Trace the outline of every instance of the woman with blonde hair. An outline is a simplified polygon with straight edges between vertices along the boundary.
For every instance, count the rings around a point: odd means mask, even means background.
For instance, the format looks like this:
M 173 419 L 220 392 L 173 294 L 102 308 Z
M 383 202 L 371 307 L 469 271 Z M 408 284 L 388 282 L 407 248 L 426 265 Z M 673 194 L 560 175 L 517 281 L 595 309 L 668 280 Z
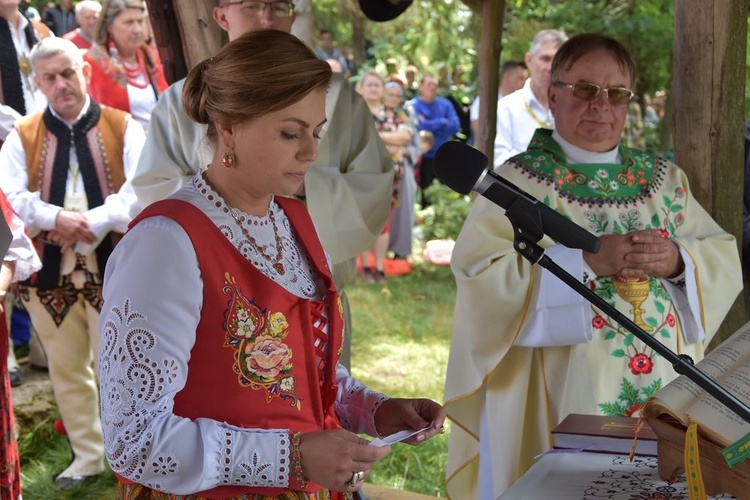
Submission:
M 280 498 L 291 499 L 352 498 L 376 462 L 388 455 L 389 447 L 372 447 L 355 434 L 386 435 L 405 430 L 418 431 L 406 442 L 419 443 L 441 431 L 445 416 L 441 405 L 426 399 L 393 399 L 369 390 L 337 363 L 342 344 L 343 312 L 327 258 L 305 206 L 287 197 L 297 192 L 317 153 L 318 135 L 325 122 L 325 94 L 331 78 L 331 68 L 293 35 L 271 29 L 244 34 L 192 70 L 183 89 L 183 105 L 190 118 L 208 126 L 208 138 L 216 147 L 209 167 L 167 200 L 152 204 L 134 222 L 108 262 L 104 285 L 105 310 L 100 321 L 102 340 L 99 359 L 104 438 L 107 458 L 121 481 L 118 499 Z
M 394 208 L 398 207 L 402 201 L 402 193 L 400 189 L 406 169 L 406 162 L 411 160 L 408 147 L 417 133 L 416 127 L 409 119 L 408 113 L 398 106 L 394 106 L 389 99 L 389 106 L 386 106 L 385 97 L 386 82 L 380 74 L 372 70 L 367 70 L 358 81 L 356 88 L 370 109 L 376 128 L 390 155 L 394 168 L 394 179 L 392 195 L 391 215 L 383 230 L 370 251 L 364 252 L 360 255 L 362 266 L 361 276 L 365 282 L 385 283 L 385 276 L 384 267 L 390 239 L 390 226 Z M 374 271 L 369 265 L 369 256 L 371 252 L 373 256 L 375 267 Z M 407 256 L 411 253 L 409 244 L 409 253 L 398 256 Z
M 96 102 L 129 112 L 147 130 L 152 110 L 158 98 L 167 88 L 160 57 L 150 36 L 145 3 L 141 0 L 104 0 L 94 33 L 94 43 L 84 58 L 92 65 L 92 72 L 89 84 L 89 92 Z

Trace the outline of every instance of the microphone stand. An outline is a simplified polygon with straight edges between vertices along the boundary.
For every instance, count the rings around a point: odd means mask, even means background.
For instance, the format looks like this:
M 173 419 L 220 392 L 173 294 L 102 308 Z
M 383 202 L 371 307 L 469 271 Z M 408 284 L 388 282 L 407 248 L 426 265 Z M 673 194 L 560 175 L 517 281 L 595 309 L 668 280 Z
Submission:
M 538 243 L 545 235 L 540 215 L 537 209 L 529 210 L 529 205 L 521 202 L 516 199 L 505 212 L 514 229 L 514 249 L 532 264 L 538 264 L 549 271 L 584 298 L 633 334 L 669 362 L 677 373 L 687 377 L 747 422 L 750 423 L 750 408 L 704 373 L 694 366 L 692 358 L 687 355 L 677 355 L 666 346 L 643 330 L 639 326 L 600 297 L 545 255 Z

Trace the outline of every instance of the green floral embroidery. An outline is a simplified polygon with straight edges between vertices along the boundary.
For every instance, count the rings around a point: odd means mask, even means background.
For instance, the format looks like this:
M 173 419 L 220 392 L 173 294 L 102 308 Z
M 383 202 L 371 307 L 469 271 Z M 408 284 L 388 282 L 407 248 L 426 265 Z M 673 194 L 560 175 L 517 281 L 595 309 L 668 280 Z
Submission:
M 598 405 L 603 414 L 607 416 L 625 416 L 630 417 L 634 415 L 656 391 L 660 389 L 662 381 L 658 379 L 648 386 L 639 390 L 630 382 L 623 377 L 620 388 L 620 393 L 615 402 L 601 403 Z

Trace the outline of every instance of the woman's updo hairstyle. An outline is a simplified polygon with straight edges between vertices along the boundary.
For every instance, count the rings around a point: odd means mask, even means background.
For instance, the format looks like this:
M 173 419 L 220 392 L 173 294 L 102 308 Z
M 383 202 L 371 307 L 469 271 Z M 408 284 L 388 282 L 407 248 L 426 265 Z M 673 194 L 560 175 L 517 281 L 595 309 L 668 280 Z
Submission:
M 208 138 L 216 137 L 215 122 L 231 126 L 247 122 L 255 118 L 290 106 L 298 102 L 315 89 L 326 89 L 330 82 L 332 72 L 328 63 L 316 57 L 307 45 L 291 34 L 276 30 L 262 30 L 247 33 L 225 45 L 215 57 L 206 60 L 194 67 L 187 77 L 182 94 L 183 106 L 188 116 L 195 122 L 209 125 Z

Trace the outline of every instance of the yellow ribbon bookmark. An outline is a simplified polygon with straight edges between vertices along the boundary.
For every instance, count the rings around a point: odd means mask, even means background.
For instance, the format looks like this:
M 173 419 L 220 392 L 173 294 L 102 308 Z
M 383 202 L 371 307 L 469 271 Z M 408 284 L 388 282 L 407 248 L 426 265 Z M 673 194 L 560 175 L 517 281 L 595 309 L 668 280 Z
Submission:
M 685 471 L 687 480 L 689 500 L 705 500 L 707 497 L 702 477 L 698 444 L 698 427 L 696 423 L 691 423 L 686 432 L 684 457 L 685 463 Z

